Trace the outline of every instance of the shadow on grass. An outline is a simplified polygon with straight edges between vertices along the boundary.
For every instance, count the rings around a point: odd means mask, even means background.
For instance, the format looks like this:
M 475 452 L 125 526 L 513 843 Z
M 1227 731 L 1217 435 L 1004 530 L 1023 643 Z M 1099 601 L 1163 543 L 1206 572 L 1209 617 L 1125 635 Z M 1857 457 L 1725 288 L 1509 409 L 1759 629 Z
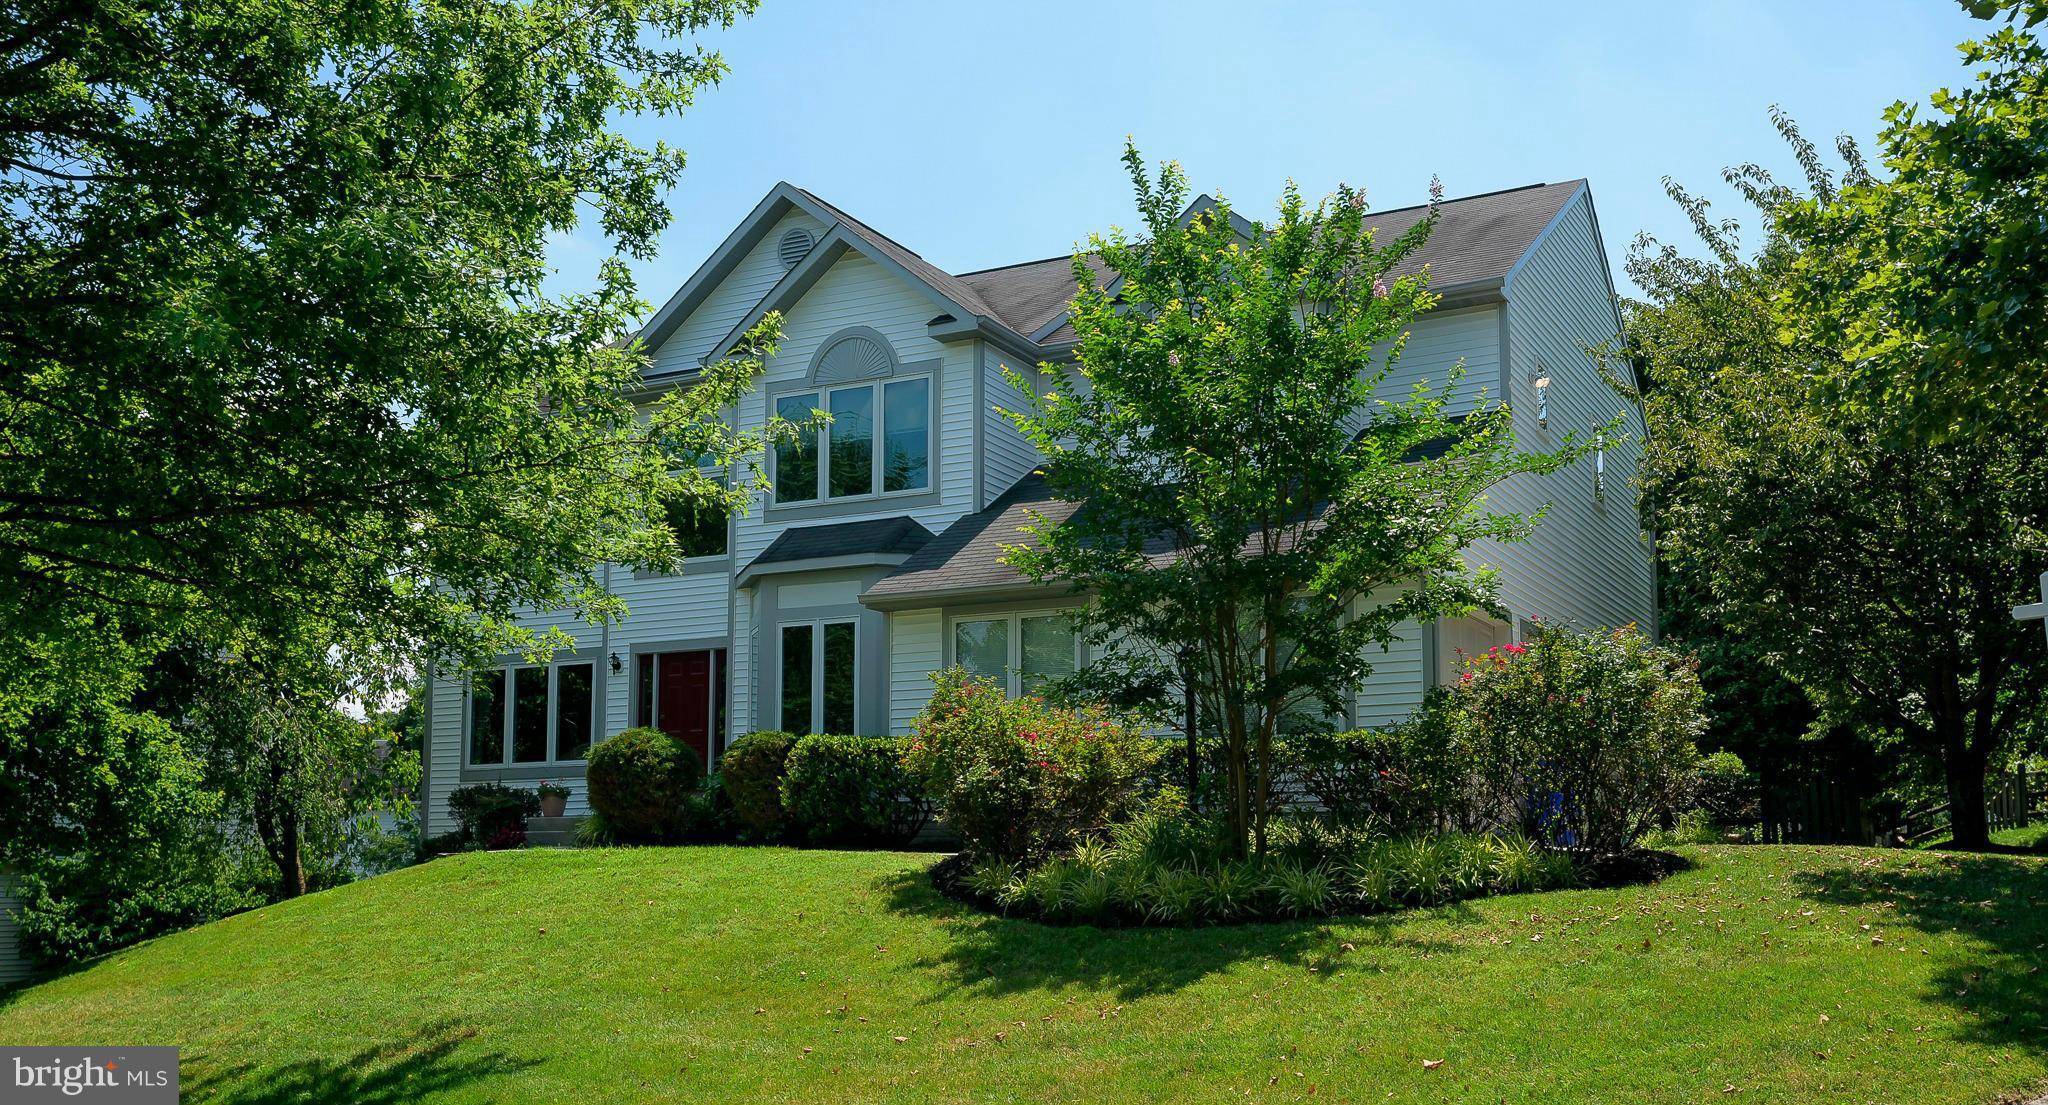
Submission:
M 1347 954 L 1399 951 L 1417 955 L 1437 955 L 1463 950 L 1453 942 L 1423 938 L 1398 931 L 1408 913 L 1199 927 L 1108 927 L 1056 925 L 992 915 L 939 893 L 923 870 L 900 872 L 884 881 L 892 910 L 945 922 L 950 946 L 919 964 L 944 976 L 946 993 L 966 992 L 995 996 L 1076 986 L 1110 990 L 1122 1001 L 1173 992 L 1245 961 L 1262 960 L 1302 969 L 1315 968 L 1319 980 L 1336 977 Z M 1434 910 L 1433 916 L 1472 920 L 1476 917 L 1467 902 Z M 1342 942 L 1328 930 L 1332 922 L 1344 925 Z
M 235 1105 L 391 1105 L 413 1101 L 484 1079 L 538 1066 L 539 1060 L 519 1059 L 494 1051 L 459 1053 L 477 1031 L 452 1020 L 425 1025 L 407 1039 L 376 1045 L 343 1059 L 308 1059 L 276 1067 L 261 1067 L 246 1060 L 183 1086 L 192 1099 Z
M 1860 867 L 1798 874 L 1803 894 L 1836 905 L 1865 906 L 1889 903 L 1899 922 L 1925 933 L 1961 935 L 1973 943 L 1962 951 L 1966 961 L 1935 976 L 1929 997 L 1972 1014 L 1961 1034 L 1977 1043 L 2028 1048 L 2038 1054 L 2048 1054 L 2048 957 L 2048 864 L 1983 855 L 1929 854 L 1904 866 Z

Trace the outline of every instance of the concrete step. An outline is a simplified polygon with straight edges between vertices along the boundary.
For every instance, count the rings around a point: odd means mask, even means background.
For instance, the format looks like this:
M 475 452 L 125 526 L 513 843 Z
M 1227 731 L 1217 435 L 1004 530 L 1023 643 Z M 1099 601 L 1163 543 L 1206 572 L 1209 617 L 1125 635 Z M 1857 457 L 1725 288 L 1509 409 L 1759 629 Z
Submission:
M 576 845 L 577 829 L 583 819 L 580 815 L 557 817 L 535 817 L 527 819 L 527 845 L 540 847 L 570 847 Z

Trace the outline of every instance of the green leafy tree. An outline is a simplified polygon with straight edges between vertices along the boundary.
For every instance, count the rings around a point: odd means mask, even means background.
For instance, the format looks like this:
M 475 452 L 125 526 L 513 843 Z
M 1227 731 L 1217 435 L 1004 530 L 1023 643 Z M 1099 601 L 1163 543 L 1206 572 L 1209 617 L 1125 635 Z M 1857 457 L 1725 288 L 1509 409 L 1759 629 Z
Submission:
M 172 721 L 194 708 L 198 651 L 175 647 L 158 653 L 129 689 L 119 691 L 63 671 L 51 672 L 53 685 L 31 709 L 17 702 L 0 734 L 0 854 L 20 882 L 24 905 L 18 917 L 27 954 L 52 964 L 100 954 L 158 934 L 262 903 L 264 896 L 245 884 L 220 826 L 229 818 L 223 794 L 208 784 L 206 750 Z
M 1831 400 L 1880 412 L 1901 431 L 1928 438 L 1975 434 L 1992 421 L 2048 421 L 2048 224 L 2039 215 L 2048 186 L 2048 50 L 2034 29 L 2048 9 L 2037 0 L 1965 0 L 1963 7 L 1981 19 L 2005 19 L 2009 24 L 1961 47 L 1964 63 L 1974 68 L 1972 84 L 1933 91 L 1926 106 L 1901 101 L 1888 107 L 1879 146 L 1880 176 L 1853 166 L 1839 188 L 1821 187 L 1779 212 L 1784 232 L 1800 245 L 1793 275 L 1776 292 L 1807 328 L 1842 356 L 1828 368 Z
M 392 747 L 383 728 L 345 714 L 342 700 L 357 688 L 339 666 L 324 656 L 296 664 L 218 663 L 186 724 L 194 728 L 228 812 L 249 828 L 276 872 L 276 897 L 297 897 L 309 888 L 308 869 L 331 870 L 362 823 L 381 812 L 402 813 L 409 809 L 420 781 L 420 754 Z
M 1805 170 L 1809 192 L 1801 196 L 1752 164 L 1725 174 L 1765 215 L 1766 235 L 1759 249 L 1746 254 L 1731 222 L 1714 223 L 1703 202 L 1672 185 L 1707 250 L 1700 258 L 1645 239 L 1630 260 L 1630 272 L 1649 300 L 1631 313 L 1630 351 L 1648 386 L 1644 399 L 1649 426 L 1644 478 L 1668 564 L 1699 587 L 1701 609 L 1799 686 L 1828 724 L 1847 724 L 1886 751 L 1903 751 L 1943 774 L 1958 846 L 1986 847 L 1985 781 L 2040 712 L 2048 667 L 2040 662 L 2038 632 L 2009 618 L 2048 547 L 2048 485 L 2038 460 L 2048 453 L 2048 423 L 1997 422 L 1961 435 L 1915 441 L 1901 437 L 1888 408 L 1832 402 L 1831 374 L 1855 356 L 1832 344 L 1831 321 L 1805 315 L 1785 291 L 1808 278 L 1804 243 L 1785 228 L 1837 192 L 1816 151 L 1782 115 L 1778 122 Z M 1851 181 L 1868 176 L 1852 143 L 1840 143 Z
M 27 0 L 0 9 L 0 603 L 0 727 L 9 760 L 0 778 L 0 860 L 28 867 L 69 855 L 88 876 L 179 808 L 198 818 L 225 798 L 181 766 L 196 755 L 156 693 L 170 650 L 267 664 L 270 646 L 337 650 L 412 671 L 560 641 L 511 622 L 521 607 L 617 617 L 621 605 L 603 589 L 604 562 L 677 565 L 665 509 L 677 499 L 737 510 L 763 435 L 734 434 L 722 414 L 749 386 L 777 330 L 773 318 L 690 388 L 654 398 L 639 386 L 643 352 L 622 339 L 640 304 L 625 261 L 649 256 L 669 216 L 661 197 L 683 168 L 682 151 L 628 141 L 616 124 L 626 114 L 676 115 L 726 71 L 722 58 L 694 41 L 753 11 L 755 0 L 419 0 L 83 4 Z M 612 253 L 588 291 L 552 295 L 544 286 L 549 240 L 585 228 Z M 122 757 L 154 768 L 136 798 L 79 809 L 43 798 L 50 780 L 112 778 Z M 725 464 L 730 484 L 700 477 L 696 460 Z
M 746 490 L 705 481 L 685 459 L 736 460 L 759 446 L 716 417 L 749 383 L 774 326 L 696 386 L 635 417 L 640 351 L 618 340 L 641 308 L 622 259 L 648 256 L 668 216 L 660 196 L 683 166 L 680 150 L 633 145 L 613 128 L 619 113 L 676 114 L 725 68 L 688 38 L 753 9 L 750 0 L 530 0 L 518 3 L 183 4 L 147 1 L 113 7 L 29 2 L 0 13 L 0 450 L 0 654 L 0 697 L 33 695 L 42 666 L 84 663 L 115 682 L 146 664 L 153 642 L 179 632 L 231 648 L 310 619 L 458 657 L 521 643 L 507 616 L 518 606 L 617 614 L 600 584 L 599 563 L 674 561 L 662 504 L 679 494 L 733 506 Z M 573 232 L 588 214 L 616 252 L 589 293 L 544 293 L 548 237 Z
M 1454 386 L 1385 400 L 1374 391 L 1399 353 L 1408 321 L 1434 303 L 1422 277 L 1393 275 L 1436 225 L 1434 213 L 1393 242 L 1378 242 L 1365 224 L 1364 194 L 1348 188 L 1312 207 L 1290 185 L 1271 223 L 1244 223 L 1225 205 L 1183 221 L 1189 191 L 1181 168 L 1169 162 L 1151 180 L 1136 149 L 1124 151 L 1142 220 L 1141 236 L 1117 231 L 1088 245 L 1122 282 L 1114 292 L 1097 284 L 1078 256 L 1072 318 L 1079 337 L 1077 374 L 1051 374 L 1047 391 L 1017 376 L 1013 381 L 1034 402 L 1011 417 L 1050 459 L 1047 479 L 1060 499 L 1085 505 L 1068 517 L 1035 522 L 1036 545 L 1013 548 L 1010 561 L 1034 580 L 1068 582 L 1087 597 L 1078 622 L 1102 653 L 1092 677 L 1129 686 L 1193 686 L 1207 728 L 1219 735 L 1229 825 L 1238 847 L 1264 851 L 1276 732 L 1289 714 L 1340 710 L 1343 696 L 1370 674 L 1369 652 L 1390 642 L 1400 622 L 1454 615 L 1491 601 L 1490 583 L 1459 556 L 1475 540 L 1517 540 L 1533 520 L 1483 510 L 1484 492 L 1513 475 L 1554 471 L 1581 448 L 1575 442 L 1551 453 L 1516 453 L 1506 407 L 1483 396 L 1459 419 Z

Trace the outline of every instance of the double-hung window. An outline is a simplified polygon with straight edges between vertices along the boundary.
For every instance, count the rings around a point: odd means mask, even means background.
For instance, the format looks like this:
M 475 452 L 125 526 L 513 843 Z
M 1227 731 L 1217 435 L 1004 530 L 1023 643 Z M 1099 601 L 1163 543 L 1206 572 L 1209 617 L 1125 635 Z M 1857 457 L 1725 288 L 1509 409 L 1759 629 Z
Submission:
M 582 761 L 586 757 L 594 732 L 596 713 L 595 664 L 586 660 L 543 665 L 517 665 L 473 672 L 470 676 L 467 763 L 474 766 Z
M 801 733 L 849 734 L 855 732 L 857 683 L 857 624 L 852 620 L 785 624 L 780 627 L 780 662 L 779 685 L 780 723 L 782 730 Z
M 988 679 L 1013 696 L 1032 693 L 1049 680 L 1071 675 L 1078 670 L 1081 649 L 1068 615 L 1054 613 L 1000 615 L 957 619 L 953 624 L 953 663 L 974 675 Z
M 879 496 L 930 490 L 932 441 L 931 378 L 911 377 L 784 395 L 775 400 L 776 416 L 792 422 L 808 421 L 816 409 L 830 414 L 831 423 L 799 435 L 796 441 L 778 443 L 774 454 L 775 501 L 780 504 Z

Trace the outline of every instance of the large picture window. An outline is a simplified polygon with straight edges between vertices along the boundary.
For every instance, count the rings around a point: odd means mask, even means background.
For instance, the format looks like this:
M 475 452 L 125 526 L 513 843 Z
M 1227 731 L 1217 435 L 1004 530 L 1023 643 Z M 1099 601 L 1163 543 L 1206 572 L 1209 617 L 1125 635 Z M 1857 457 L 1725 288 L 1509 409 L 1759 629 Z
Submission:
M 831 423 L 776 446 L 774 463 L 775 501 L 784 504 L 926 491 L 930 489 L 932 440 L 931 378 L 919 377 L 874 382 L 783 396 L 774 401 L 777 416 L 795 423 L 809 419 L 815 409 L 831 414 Z
M 843 734 L 856 732 L 857 658 L 857 625 L 852 620 L 783 625 L 780 630 L 779 706 L 781 728 L 790 732 Z
M 597 718 L 595 665 L 588 661 L 572 661 L 549 665 L 516 665 L 471 673 L 469 691 L 467 762 L 470 766 L 496 766 L 584 760 L 593 737 Z
M 986 678 L 1013 696 L 1031 693 L 1048 681 L 1076 673 L 1080 653 L 1076 633 L 1067 616 L 1055 613 L 1026 613 L 955 620 L 953 627 L 953 663 L 972 674 Z

